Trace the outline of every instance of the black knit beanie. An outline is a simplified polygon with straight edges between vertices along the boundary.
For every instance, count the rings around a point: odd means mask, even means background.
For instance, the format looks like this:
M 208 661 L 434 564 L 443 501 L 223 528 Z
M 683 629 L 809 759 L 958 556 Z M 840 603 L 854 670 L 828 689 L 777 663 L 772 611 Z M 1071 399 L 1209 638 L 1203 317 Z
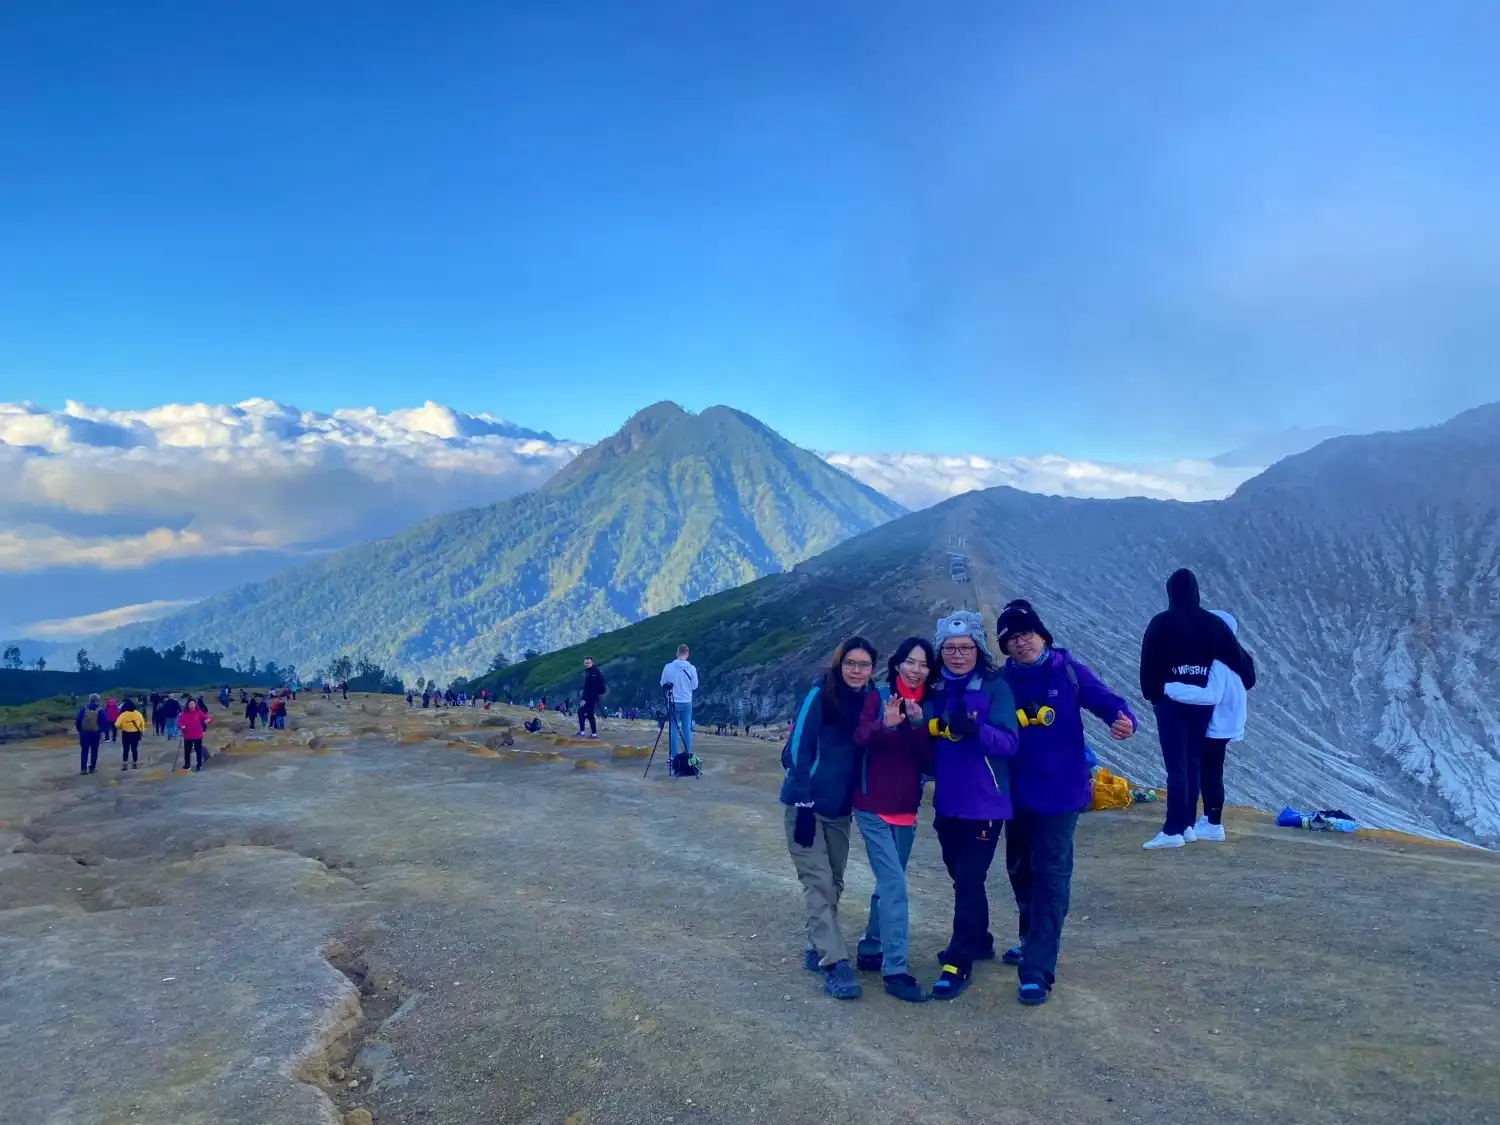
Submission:
M 1007 604 L 999 615 L 996 628 L 998 645 L 1001 651 L 1005 652 L 1008 639 L 1018 633 L 1033 632 L 1040 636 L 1048 646 L 1053 646 L 1053 639 L 1029 601 L 1017 599 Z

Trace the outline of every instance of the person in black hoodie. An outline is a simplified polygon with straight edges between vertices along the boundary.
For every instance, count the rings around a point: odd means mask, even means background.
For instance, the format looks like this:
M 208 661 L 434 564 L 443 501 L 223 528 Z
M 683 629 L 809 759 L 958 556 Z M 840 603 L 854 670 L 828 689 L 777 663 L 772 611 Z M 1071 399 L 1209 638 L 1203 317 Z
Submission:
M 589 737 L 597 737 L 597 726 L 595 716 L 595 707 L 606 691 L 606 685 L 602 672 L 594 663 L 591 657 L 586 657 L 584 663 L 585 669 L 583 682 L 577 714 L 579 734 L 584 736 L 586 720 L 590 729 Z
M 1192 571 L 1180 568 L 1167 581 L 1169 608 L 1153 617 L 1142 639 L 1139 675 L 1142 695 L 1154 709 L 1167 780 L 1166 818 L 1159 834 L 1143 846 L 1148 849 L 1180 847 L 1193 840 L 1192 832 L 1199 792 L 1201 753 L 1213 707 L 1179 703 L 1167 697 L 1164 686 L 1171 681 L 1205 687 L 1211 667 L 1217 659 L 1239 676 L 1247 690 L 1255 686 L 1255 664 L 1223 620 L 1201 607 L 1198 581 Z

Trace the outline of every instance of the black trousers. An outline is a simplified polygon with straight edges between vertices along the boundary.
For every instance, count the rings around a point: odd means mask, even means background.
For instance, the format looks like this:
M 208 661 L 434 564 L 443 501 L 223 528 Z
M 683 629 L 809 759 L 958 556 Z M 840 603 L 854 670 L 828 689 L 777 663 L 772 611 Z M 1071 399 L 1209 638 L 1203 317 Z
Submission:
M 1210 706 L 1191 705 L 1165 700 L 1154 705 L 1160 743 L 1167 780 L 1166 814 L 1162 831 L 1169 835 L 1178 835 L 1195 823 L 1201 786 L 1201 768 L 1207 728 L 1213 710 Z
M 994 948 L 994 939 L 989 930 L 989 909 L 986 882 L 1000 839 L 1003 821 L 936 817 L 934 823 L 939 840 L 943 860 L 954 886 L 954 906 L 952 935 L 943 960 L 967 974 L 976 958 L 990 954 Z
M 156 736 L 163 736 L 165 731 L 166 722 L 164 718 L 158 715 L 153 715 L 153 723 Z
M 1228 739 L 1206 738 L 1203 746 L 1201 770 L 1201 786 L 1203 814 L 1211 824 L 1221 825 L 1225 800 L 1224 771 Z
M 134 732 L 122 732 L 121 736 L 122 750 L 122 764 L 131 761 L 138 761 L 138 750 L 142 735 Z
M 597 734 L 597 726 L 595 716 L 595 702 L 591 700 L 582 700 L 579 705 L 577 713 L 579 732 L 583 733 L 586 720 L 592 733 Z
M 1063 925 L 1069 906 L 1077 813 L 1041 814 L 1018 808 L 1005 828 L 1007 870 L 1018 909 L 1018 932 L 1023 956 L 1017 972 L 1020 983 L 1038 983 L 1050 989 L 1054 982 Z
M 196 751 L 196 767 L 201 768 L 205 760 L 203 739 L 184 739 L 184 769 L 191 768 L 193 755 Z

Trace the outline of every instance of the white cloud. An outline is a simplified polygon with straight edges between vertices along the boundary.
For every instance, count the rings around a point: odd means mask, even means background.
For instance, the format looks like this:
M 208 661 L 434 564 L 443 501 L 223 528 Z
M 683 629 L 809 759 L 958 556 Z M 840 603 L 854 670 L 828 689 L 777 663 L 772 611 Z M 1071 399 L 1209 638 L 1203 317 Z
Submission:
M 1157 466 L 1120 465 L 1049 455 L 1033 457 L 991 458 L 974 455 L 938 455 L 919 453 L 825 453 L 826 460 L 911 509 L 920 509 L 968 491 L 1004 485 L 1024 491 L 1054 495 L 1093 498 L 1116 498 L 1132 496 L 1189 501 L 1223 498 L 1259 470 L 1254 468 L 1225 468 L 1206 461 L 1185 460 Z
M 370 407 L 311 413 L 262 398 L 234 405 L 170 404 L 146 410 L 107 410 L 70 401 L 63 411 L 0 403 L 0 574 L 19 575 L 60 568 L 131 572 L 174 560 L 222 559 L 251 552 L 314 553 L 388 534 L 437 513 L 493 502 L 540 485 L 583 447 L 485 414 L 464 414 L 434 403 L 382 414 Z M 1003 484 L 1029 491 L 1088 497 L 1147 496 L 1191 501 L 1223 496 L 1253 472 L 1191 461 L 1155 466 L 1123 466 L 1051 456 L 1004 459 L 907 453 L 833 453 L 827 460 L 911 508 L 921 508 L 963 492 Z M 141 587 L 136 598 L 173 598 L 170 589 Z
M 21 625 L 18 631 L 30 638 L 45 641 L 70 641 L 86 638 L 126 624 L 158 618 L 193 603 L 189 600 L 161 600 L 119 607 L 104 611 L 74 617 L 48 620 Z
M 0 572 L 27 572 L 61 566 L 132 570 L 170 559 L 216 557 L 258 550 L 305 551 L 334 548 L 389 533 L 439 512 L 496 501 L 540 485 L 582 448 L 491 416 L 460 413 L 434 403 L 384 414 L 367 408 L 315 413 L 257 398 L 235 405 L 171 404 L 142 411 L 112 411 L 71 402 L 59 413 L 24 404 L 0 404 L 0 563 Z

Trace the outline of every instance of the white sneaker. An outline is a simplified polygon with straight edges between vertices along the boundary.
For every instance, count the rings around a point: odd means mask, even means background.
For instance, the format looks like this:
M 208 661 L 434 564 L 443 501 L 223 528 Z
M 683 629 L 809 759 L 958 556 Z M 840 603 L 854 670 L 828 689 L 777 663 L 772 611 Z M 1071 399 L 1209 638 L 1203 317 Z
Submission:
M 1212 842 L 1222 842 L 1226 839 L 1223 825 L 1215 825 L 1201 818 L 1193 828 L 1197 841 Z
M 1189 826 L 1183 830 L 1182 837 L 1185 843 L 1189 843 L 1196 842 L 1197 836 L 1194 827 Z
M 1169 835 L 1160 831 L 1155 837 L 1143 845 L 1144 849 L 1151 850 L 1167 848 L 1182 848 L 1186 842 L 1184 836 L 1179 834 Z

